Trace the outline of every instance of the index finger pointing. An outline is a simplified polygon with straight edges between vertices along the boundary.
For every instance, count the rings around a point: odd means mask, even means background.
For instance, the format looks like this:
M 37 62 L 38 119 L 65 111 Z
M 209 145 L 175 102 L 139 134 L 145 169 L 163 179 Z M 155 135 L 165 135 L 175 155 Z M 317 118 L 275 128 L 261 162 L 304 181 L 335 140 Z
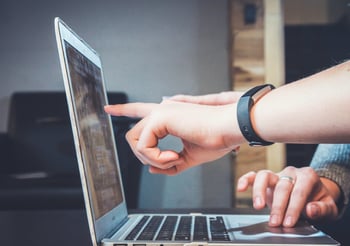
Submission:
M 106 113 L 116 116 L 123 116 L 139 118 L 143 118 L 146 116 L 159 105 L 155 103 L 125 103 L 127 104 L 122 104 L 108 105 L 104 106 L 104 109 Z

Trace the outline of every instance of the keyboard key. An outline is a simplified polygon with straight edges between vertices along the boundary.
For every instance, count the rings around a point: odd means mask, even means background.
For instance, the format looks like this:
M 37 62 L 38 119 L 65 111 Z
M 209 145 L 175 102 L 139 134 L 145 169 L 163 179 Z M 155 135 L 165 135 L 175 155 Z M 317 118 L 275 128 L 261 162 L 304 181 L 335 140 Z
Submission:
M 138 240 L 153 240 L 154 237 L 161 223 L 164 218 L 164 216 L 153 216 L 150 221 L 146 226 L 137 239 Z
M 172 237 L 174 232 L 178 217 L 176 216 L 168 216 L 165 220 L 160 230 L 156 239 L 157 240 L 172 240 Z
M 208 224 L 206 216 L 179 216 L 181 217 L 170 215 L 172 216 L 144 216 L 126 238 L 126 240 L 153 240 L 162 241 L 160 240 L 168 241 L 172 240 L 181 241 L 191 241 L 192 226 L 193 226 L 193 241 L 209 241 L 209 233 L 213 241 L 230 241 L 230 239 L 222 216 L 213 217 L 209 218 L 209 224 L 210 232 L 208 232 Z M 176 228 L 175 237 L 173 235 Z M 178 226 L 176 227 L 178 220 L 179 220 Z M 192 219 L 194 219 L 193 224 L 192 223 Z
M 176 230 L 175 240 L 180 241 L 188 241 L 191 239 L 191 235 L 192 217 L 190 216 L 181 216 L 177 231 Z
M 222 216 L 216 216 L 218 217 L 214 217 L 210 218 L 210 224 L 211 236 L 213 241 L 230 241 L 228 233 L 226 229 L 224 221 Z
M 196 216 L 195 219 L 194 227 L 194 231 L 193 240 L 196 241 L 208 241 L 208 237 L 207 222 L 207 217 L 203 216 Z
M 146 224 L 147 220 L 151 217 L 149 216 L 143 216 L 142 218 L 129 234 L 125 239 L 126 240 L 134 240 L 145 224 Z

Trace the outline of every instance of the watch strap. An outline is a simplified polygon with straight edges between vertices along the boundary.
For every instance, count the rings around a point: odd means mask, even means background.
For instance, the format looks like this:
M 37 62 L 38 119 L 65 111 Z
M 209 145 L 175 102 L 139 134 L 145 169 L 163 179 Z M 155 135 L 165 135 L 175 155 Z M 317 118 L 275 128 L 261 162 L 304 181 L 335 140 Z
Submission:
M 238 102 L 237 107 L 237 118 L 240 129 L 243 135 L 249 143 L 250 146 L 267 146 L 273 144 L 273 142 L 269 142 L 264 140 L 260 137 L 258 135 L 255 131 L 252 124 L 251 119 L 251 110 L 253 106 L 259 99 L 270 91 L 276 87 L 270 84 L 263 84 L 265 85 L 258 86 L 251 89 L 242 95 Z

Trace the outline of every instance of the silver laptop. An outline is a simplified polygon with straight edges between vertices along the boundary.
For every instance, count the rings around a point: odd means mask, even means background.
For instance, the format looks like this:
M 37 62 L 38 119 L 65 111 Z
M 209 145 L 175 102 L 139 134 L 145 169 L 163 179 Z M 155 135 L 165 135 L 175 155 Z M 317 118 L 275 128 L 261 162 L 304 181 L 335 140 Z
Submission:
M 300 222 L 296 228 L 271 228 L 267 225 L 268 215 L 243 214 L 239 215 L 221 214 L 199 214 L 195 213 L 183 214 L 129 214 L 127 210 L 116 149 L 116 145 L 110 118 L 104 111 L 103 106 L 108 105 L 100 57 L 91 47 L 60 19 L 55 18 L 55 29 L 57 42 L 70 116 L 86 209 L 90 233 L 93 245 L 128 246 L 224 245 L 339 245 L 336 241 L 305 222 Z

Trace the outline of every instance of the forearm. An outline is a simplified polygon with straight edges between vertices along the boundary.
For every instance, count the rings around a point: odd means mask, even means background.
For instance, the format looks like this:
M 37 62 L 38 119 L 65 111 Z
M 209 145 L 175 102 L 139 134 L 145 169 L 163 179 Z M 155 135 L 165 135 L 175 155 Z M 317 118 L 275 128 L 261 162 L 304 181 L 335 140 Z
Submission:
M 350 102 L 350 62 L 344 63 L 301 80 L 276 89 L 267 94 L 254 105 L 251 114 L 253 126 L 256 131 L 264 140 L 273 142 L 304 143 L 345 143 L 350 141 L 350 112 L 349 108 Z

